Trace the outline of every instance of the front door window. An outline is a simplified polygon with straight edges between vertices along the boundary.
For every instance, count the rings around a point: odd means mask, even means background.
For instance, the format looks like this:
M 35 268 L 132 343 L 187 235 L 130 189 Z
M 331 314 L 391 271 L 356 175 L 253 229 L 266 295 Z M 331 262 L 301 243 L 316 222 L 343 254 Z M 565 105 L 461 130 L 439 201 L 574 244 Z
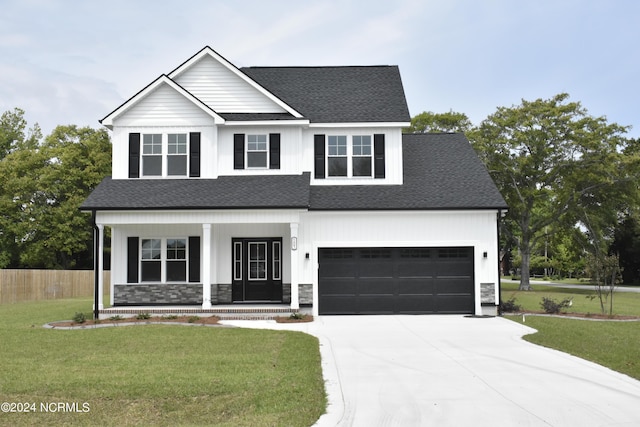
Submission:
M 249 280 L 265 280 L 267 277 L 267 242 L 249 242 Z

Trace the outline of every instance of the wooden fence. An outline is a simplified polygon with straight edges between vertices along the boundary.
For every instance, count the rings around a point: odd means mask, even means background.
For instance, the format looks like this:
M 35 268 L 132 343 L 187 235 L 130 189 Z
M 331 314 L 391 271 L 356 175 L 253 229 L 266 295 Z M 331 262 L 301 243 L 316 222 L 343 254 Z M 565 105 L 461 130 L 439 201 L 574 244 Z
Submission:
M 94 270 L 33 270 L 7 269 L 0 271 L 0 304 L 13 303 L 19 302 L 80 297 L 92 297 L 94 288 Z M 110 271 L 104 271 L 104 288 L 108 289 L 110 277 Z

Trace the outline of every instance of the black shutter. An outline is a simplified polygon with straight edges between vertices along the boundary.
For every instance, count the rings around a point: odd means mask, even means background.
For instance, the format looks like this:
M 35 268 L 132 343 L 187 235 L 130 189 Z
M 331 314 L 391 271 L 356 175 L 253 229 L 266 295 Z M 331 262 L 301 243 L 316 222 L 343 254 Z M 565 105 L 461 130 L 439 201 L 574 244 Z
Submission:
M 200 282 L 200 236 L 194 236 L 189 238 L 189 268 L 188 266 L 189 274 L 189 282 Z
M 280 133 L 274 134 L 269 134 L 269 169 L 280 169 Z
M 375 173 L 374 178 L 385 178 L 385 134 L 374 134 L 374 165 Z
M 140 133 L 129 133 L 129 178 L 139 178 L 140 174 Z
M 234 134 L 234 169 L 244 169 L 244 148 L 245 134 Z
M 200 177 L 200 138 L 201 134 L 198 132 L 191 132 L 189 138 L 189 177 Z
M 139 237 L 128 237 L 127 242 L 127 283 L 138 283 L 138 264 Z
M 315 173 L 314 177 L 317 179 L 325 179 L 325 135 L 314 135 L 314 169 Z

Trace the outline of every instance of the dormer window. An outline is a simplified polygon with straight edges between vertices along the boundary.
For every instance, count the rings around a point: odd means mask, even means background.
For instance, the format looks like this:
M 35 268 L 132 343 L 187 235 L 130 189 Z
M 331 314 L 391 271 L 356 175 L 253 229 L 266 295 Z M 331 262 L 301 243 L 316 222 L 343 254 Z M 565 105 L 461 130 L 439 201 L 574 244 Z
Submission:
M 319 135 L 314 135 L 314 179 L 335 178 L 385 178 L 385 134 L 363 135 Z
M 162 134 L 143 134 L 143 141 L 142 164 L 142 176 L 162 176 Z
M 168 134 L 167 167 L 167 175 L 172 176 L 187 176 L 187 134 Z

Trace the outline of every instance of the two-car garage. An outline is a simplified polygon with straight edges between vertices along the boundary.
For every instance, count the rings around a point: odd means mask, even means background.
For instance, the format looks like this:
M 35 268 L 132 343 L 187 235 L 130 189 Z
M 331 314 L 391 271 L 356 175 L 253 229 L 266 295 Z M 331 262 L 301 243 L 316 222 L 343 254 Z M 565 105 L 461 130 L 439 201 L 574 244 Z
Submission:
M 318 250 L 319 261 L 318 310 L 320 315 L 343 314 L 466 314 L 474 313 L 474 247 L 409 247 L 407 248 L 322 248 Z

